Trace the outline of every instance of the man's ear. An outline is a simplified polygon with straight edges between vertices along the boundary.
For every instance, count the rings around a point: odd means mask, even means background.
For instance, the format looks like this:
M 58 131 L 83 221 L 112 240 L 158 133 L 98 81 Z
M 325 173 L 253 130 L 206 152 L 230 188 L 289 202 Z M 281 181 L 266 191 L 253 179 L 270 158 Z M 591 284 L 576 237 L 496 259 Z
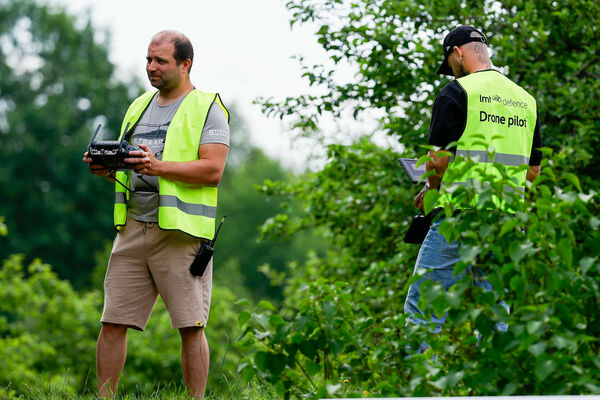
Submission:
M 189 74 L 189 73 L 191 66 L 192 63 L 190 59 L 189 58 L 185 60 L 180 63 L 183 64 L 183 70 Z
M 458 46 L 454 46 L 453 49 L 453 51 L 455 51 L 459 59 L 462 60 L 463 58 L 463 49 L 462 49 Z

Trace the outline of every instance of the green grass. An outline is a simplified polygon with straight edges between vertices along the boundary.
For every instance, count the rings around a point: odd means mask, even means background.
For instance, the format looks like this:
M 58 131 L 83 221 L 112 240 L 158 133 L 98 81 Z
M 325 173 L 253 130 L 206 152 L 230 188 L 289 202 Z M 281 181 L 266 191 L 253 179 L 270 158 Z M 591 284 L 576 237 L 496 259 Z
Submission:
M 223 393 L 215 393 L 207 389 L 205 400 L 275 400 L 279 398 L 273 393 L 271 388 L 257 384 L 253 384 Z M 55 387 L 44 388 L 43 386 L 34 388 L 30 387 L 27 393 L 18 395 L 14 394 L 4 397 L 0 390 L 0 399 L 31 400 L 97 400 L 96 393 L 73 395 L 66 393 L 59 388 Z M 186 392 L 185 388 L 181 386 L 169 385 L 169 386 L 157 389 L 151 393 L 119 393 L 116 400 L 185 400 L 190 399 Z

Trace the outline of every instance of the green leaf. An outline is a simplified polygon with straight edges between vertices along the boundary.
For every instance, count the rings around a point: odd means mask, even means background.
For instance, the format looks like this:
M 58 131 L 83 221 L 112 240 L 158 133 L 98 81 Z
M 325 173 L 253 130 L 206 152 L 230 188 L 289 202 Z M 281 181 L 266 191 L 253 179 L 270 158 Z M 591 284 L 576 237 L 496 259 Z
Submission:
M 573 258 L 572 246 L 571 241 L 565 238 L 564 238 L 559 241 L 557 249 L 560 256 L 567 267 L 571 267 L 572 266 Z
M 334 318 L 336 313 L 336 308 L 334 303 L 330 301 L 327 301 L 323 302 L 323 309 L 326 317 L 330 320 Z
M 374 324 L 375 322 L 373 319 L 373 318 L 368 317 L 365 321 L 360 324 L 357 331 L 360 332 L 364 331 L 366 329 Z
M 578 351 L 577 350 L 578 346 L 576 341 L 560 336 L 556 335 L 552 337 L 552 345 L 557 348 L 561 350 L 566 349 L 572 352 Z
M 427 154 L 425 155 L 420 156 L 417 162 L 416 166 L 418 167 L 424 164 L 428 161 L 431 161 L 432 159 L 432 157 Z
M 265 359 L 265 363 L 268 370 L 275 376 L 277 376 L 281 374 L 285 368 L 286 364 L 286 359 L 285 355 L 278 353 L 277 354 L 273 353 L 267 353 Z
M 528 351 L 536 357 L 537 357 L 544 353 L 547 347 L 546 343 L 544 342 L 538 342 L 528 347 Z
M 242 379 L 244 379 L 246 381 L 251 381 L 256 375 L 257 374 L 255 369 L 254 368 L 246 367 L 248 368 L 244 368 L 241 373 Z
M 455 387 L 458 382 L 464 377 L 465 371 L 457 371 L 455 372 L 450 372 L 446 375 L 436 381 L 432 381 L 432 385 L 442 390 L 451 387 Z
M 327 397 L 327 390 L 325 384 L 321 384 L 317 387 L 316 394 L 316 398 L 318 399 L 322 399 Z
M 285 399 L 289 399 L 289 394 L 288 394 L 285 386 L 283 380 L 282 382 L 281 380 L 276 382 L 274 386 L 275 392 L 279 397 L 280 398 Z
M 263 351 L 258 351 L 254 356 L 254 362 L 258 370 L 265 372 L 267 371 L 267 353 Z
M 503 223 L 499 234 L 498 237 L 502 237 L 503 236 L 507 233 L 513 231 L 513 229 L 519 224 L 518 220 L 514 219 L 509 219 Z
M 241 360 L 239 364 L 238 363 L 237 372 L 239 373 L 241 372 L 247 367 L 251 364 L 249 359 L 247 358 L 243 358 L 245 359 Z
M 538 332 L 542 327 L 543 325 L 543 323 L 539 321 L 529 321 L 526 326 L 527 328 L 527 332 L 531 335 Z
M 426 192 L 423 201 L 425 214 L 429 214 L 434 208 L 440 195 L 438 191 L 436 190 L 430 190 Z
M 476 133 L 469 136 L 476 139 L 480 139 L 482 141 L 488 140 L 484 134 L 480 133 Z
M 312 326 L 314 325 L 315 321 L 313 317 L 309 315 L 305 315 L 301 314 L 297 316 L 296 320 L 296 324 L 297 330 L 302 331 L 306 329 L 308 330 L 312 330 Z
M 584 385 L 589 391 L 589 393 L 596 394 L 600 394 L 600 385 L 597 385 L 591 382 L 587 383 L 584 384 Z
M 587 273 L 597 260 L 599 258 L 595 257 L 594 258 L 590 257 L 583 257 L 580 261 L 580 266 L 581 270 L 584 275 L 587 274 Z
M 237 315 L 237 322 L 239 327 L 242 327 L 251 317 L 251 313 L 247 311 L 243 311 Z
M 459 247 L 459 254 L 462 260 L 467 263 L 472 264 L 474 264 L 476 259 L 477 255 L 479 255 L 481 251 L 481 247 L 474 245 L 464 245 Z
M 516 384 L 513 382 L 508 382 L 504 387 L 500 395 L 503 396 L 510 396 L 516 392 L 517 388 Z
M 486 239 L 493 233 L 496 228 L 494 225 L 481 225 L 479 229 L 479 233 L 482 240 L 484 240 Z
M 517 264 L 525 257 L 532 254 L 535 254 L 539 249 L 533 247 L 533 243 L 526 243 L 522 244 L 517 242 L 512 242 L 509 248 L 509 255 L 513 261 Z
M 456 292 L 456 291 L 451 290 L 451 291 L 446 292 L 446 300 L 453 308 L 457 308 L 459 307 L 462 300 L 462 298 L 461 294 Z
M 537 364 L 535 368 L 535 374 L 539 381 L 544 381 L 556 368 L 556 363 L 552 360 L 546 360 Z
M 565 173 L 563 176 L 563 178 L 570 182 L 579 192 L 582 192 L 582 190 L 580 182 L 578 177 L 572 173 Z
M 270 325 L 276 328 L 280 325 L 284 324 L 286 323 L 284 319 L 278 315 L 272 315 L 269 317 L 269 321 Z
M 268 327 L 269 316 L 268 315 L 263 313 L 259 314 L 253 313 L 253 316 L 256 321 L 265 329 L 269 328 Z
M 454 147 L 458 144 L 458 141 L 453 141 L 449 143 L 447 144 L 449 145 L 446 145 L 445 149 L 448 150 L 452 149 Z
M 244 298 L 239 298 L 241 299 L 236 300 L 233 304 L 237 306 L 242 305 L 246 305 L 246 306 L 251 304 L 250 301 Z
M 276 311 L 275 307 L 268 301 L 264 300 L 262 300 L 258 303 L 258 307 L 260 307 L 271 310 L 272 311 Z

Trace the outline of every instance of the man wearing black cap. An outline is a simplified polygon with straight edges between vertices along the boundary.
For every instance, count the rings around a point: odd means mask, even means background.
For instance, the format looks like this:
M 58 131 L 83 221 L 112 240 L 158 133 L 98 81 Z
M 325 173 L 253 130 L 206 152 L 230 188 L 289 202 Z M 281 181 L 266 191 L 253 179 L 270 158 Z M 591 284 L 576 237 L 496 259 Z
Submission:
M 493 161 L 512 167 L 529 164 L 527 172 L 513 168 L 515 186 L 510 190 L 524 190 L 526 180 L 531 181 L 539 175 L 542 155 L 539 149 L 542 145 L 535 99 L 523 89 L 492 68 L 485 35 L 471 26 L 459 26 L 447 34 L 443 42 L 444 59 L 437 72 L 443 75 L 450 75 L 457 78 L 441 89 L 434 103 L 428 141 L 430 145 L 445 148 L 452 142 L 458 142 L 452 150 L 456 155 L 473 157 L 478 164 L 484 165 Z M 405 305 L 405 312 L 414 323 L 426 323 L 429 318 L 439 331 L 445 319 L 434 315 L 427 319 L 417 305 L 420 295 L 419 286 L 426 278 L 442 284 L 447 290 L 463 276 L 454 276 L 454 266 L 460 259 L 458 252 L 459 242 L 448 243 L 438 230 L 441 219 L 433 223 L 420 249 L 415 268 L 415 274 L 425 272 L 425 276 L 410 286 Z M 435 170 L 435 174 L 430 176 L 422 191 L 415 197 L 415 206 L 422 209 L 424 196 L 427 191 L 464 184 L 470 180 L 484 180 L 471 172 L 460 176 L 445 173 L 454 166 L 447 156 L 438 156 L 438 151 L 429 151 L 431 160 L 426 163 L 427 171 Z M 452 201 L 451 196 L 441 193 L 439 206 Z M 476 137 L 486 136 L 487 148 L 481 146 Z M 495 159 L 490 161 L 487 151 L 490 147 L 495 149 Z M 487 290 L 492 289 L 488 281 L 475 282 Z M 507 211 L 499 202 L 498 211 Z M 505 331 L 505 325 L 497 328 Z

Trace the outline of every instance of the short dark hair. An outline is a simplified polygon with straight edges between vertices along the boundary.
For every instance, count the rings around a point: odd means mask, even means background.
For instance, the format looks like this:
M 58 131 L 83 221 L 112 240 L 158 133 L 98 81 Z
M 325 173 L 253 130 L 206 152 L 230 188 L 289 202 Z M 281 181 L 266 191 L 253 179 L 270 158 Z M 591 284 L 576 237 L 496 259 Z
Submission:
M 152 41 L 160 42 L 161 41 L 167 41 L 173 43 L 174 47 L 174 51 L 173 55 L 178 65 L 188 59 L 190 59 L 191 63 L 188 72 L 191 71 L 191 67 L 193 63 L 193 59 L 194 55 L 193 47 L 189 39 L 185 35 L 181 33 L 176 31 L 167 30 L 157 33 L 152 39 Z
M 190 58 L 191 63 L 188 72 L 191 71 L 191 67 L 193 62 L 194 53 L 192 44 L 186 36 L 181 35 L 179 36 L 173 37 L 172 42 L 174 45 L 174 53 L 173 55 L 178 64 Z

